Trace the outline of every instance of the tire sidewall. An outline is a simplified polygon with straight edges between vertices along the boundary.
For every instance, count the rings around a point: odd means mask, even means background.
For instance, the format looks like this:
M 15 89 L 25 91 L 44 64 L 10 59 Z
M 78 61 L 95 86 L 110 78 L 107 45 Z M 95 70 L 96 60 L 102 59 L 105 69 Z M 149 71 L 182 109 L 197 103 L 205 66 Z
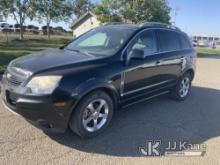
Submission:
M 73 115 L 70 122 L 70 126 L 72 130 L 80 136 L 84 138 L 89 138 L 94 137 L 101 133 L 101 132 L 105 130 L 105 129 L 109 124 L 113 116 L 114 106 L 113 107 L 113 102 L 109 95 L 104 92 L 100 91 L 95 91 L 93 92 L 82 99 L 74 111 Z M 103 99 L 107 102 L 109 110 L 107 120 L 105 124 L 104 124 L 102 128 L 94 132 L 90 132 L 85 129 L 83 125 L 83 115 L 85 108 L 93 101 L 97 99 Z

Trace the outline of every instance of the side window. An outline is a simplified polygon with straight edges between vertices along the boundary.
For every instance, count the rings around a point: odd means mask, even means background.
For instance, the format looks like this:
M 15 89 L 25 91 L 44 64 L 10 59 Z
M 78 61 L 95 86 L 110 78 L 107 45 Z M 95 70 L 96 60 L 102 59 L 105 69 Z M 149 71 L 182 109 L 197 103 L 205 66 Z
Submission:
M 145 56 L 148 56 L 153 54 L 157 52 L 157 49 L 155 36 L 154 31 L 145 31 L 138 35 L 130 46 L 128 50 L 129 52 L 134 50 L 138 50 L 143 51 Z
M 107 39 L 107 35 L 104 33 L 98 33 L 88 38 L 81 42 L 78 46 L 82 47 L 86 46 L 84 47 L 97 46 L 105 46 L 105 43 Z
M 167 30 L 157 30 L 157 35 L 160 48 L 160 51 L 173 51 L 178 50 L 180 49 L 180 45 L 178 37 L 176 32 L 171 31 Z
M 182 35 L 179 35 L 181 46 L 182 49 L 186 49 L 191 48 L 191 46 L 189 42 L 187 37 L 181 34 Z

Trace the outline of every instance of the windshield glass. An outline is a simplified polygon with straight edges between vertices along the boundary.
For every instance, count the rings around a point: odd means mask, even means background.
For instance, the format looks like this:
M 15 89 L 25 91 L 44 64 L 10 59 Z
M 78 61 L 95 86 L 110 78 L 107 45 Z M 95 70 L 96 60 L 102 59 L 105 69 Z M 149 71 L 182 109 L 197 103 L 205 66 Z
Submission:
M 66 47 L 66 49 L 75 51 L 79 51 L 97 56 L 111 56 L 115 54 L 123 45 L 133 33 L 135 31 L 132 29 L 119 28 L 109 27 L 104 27 L 100 28 L 94 29 L 75 40 Z

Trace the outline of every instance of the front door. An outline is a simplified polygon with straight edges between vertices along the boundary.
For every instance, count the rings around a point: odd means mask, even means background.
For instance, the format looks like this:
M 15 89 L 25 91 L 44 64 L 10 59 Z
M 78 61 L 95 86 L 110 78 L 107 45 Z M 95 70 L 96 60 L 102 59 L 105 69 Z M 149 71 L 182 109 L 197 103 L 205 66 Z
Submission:
M 122 73 L 124 82 L 122 93 L 122 102 L 128 102 L 134 98 L 138 100 L 144 98 L 145 96 L 148 97 L 152 94 L 153 95 L 158 92 L 161 92 L 167 86 L 175 82 L 175 78 L 171 72 L 179 72 L 179 66 L 172 64 L 167 54 L 162 53 L 159 52 L 159 48 L 157 43 L 157 39 L 154 30 L 145 30 L 138 35 L 130 45 L 127 51 L 127 55 L 131 51 L 136 49 L 141 50 L 144 54 L 144 59 L 138 58 L 134 58 L 130 59 L 130 63 L 126 67 L 124 73 Z

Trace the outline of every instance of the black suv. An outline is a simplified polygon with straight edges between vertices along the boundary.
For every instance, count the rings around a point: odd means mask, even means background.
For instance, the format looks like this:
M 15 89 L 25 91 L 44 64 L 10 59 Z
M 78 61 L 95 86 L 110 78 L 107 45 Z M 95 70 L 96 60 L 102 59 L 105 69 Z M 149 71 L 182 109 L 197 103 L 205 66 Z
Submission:
M 46 50 L 32 55 L 21 57 L 11 62 L 3 76 L 2 85 L 2 99 L 5 106 L 13 112 L 22 116 L 33 124 L 45 130 L 49 130 L 63 132 L 69 127 L 81 137 L 90 137 L 96 135 L 106 128 L 110 122 L 115 111 L 120 107 L 125 107 L 161 95 L 169 93 L 176 100 L 183 100 L 188 96 L 194 75 L 196 53 L 187 35 L 176 27 L 160 23 L 145 23 L 144 25 L 120 24 L 110 24 L 99 27 L 88 32 L 77 38 L 69 44 L 60 48 Z

